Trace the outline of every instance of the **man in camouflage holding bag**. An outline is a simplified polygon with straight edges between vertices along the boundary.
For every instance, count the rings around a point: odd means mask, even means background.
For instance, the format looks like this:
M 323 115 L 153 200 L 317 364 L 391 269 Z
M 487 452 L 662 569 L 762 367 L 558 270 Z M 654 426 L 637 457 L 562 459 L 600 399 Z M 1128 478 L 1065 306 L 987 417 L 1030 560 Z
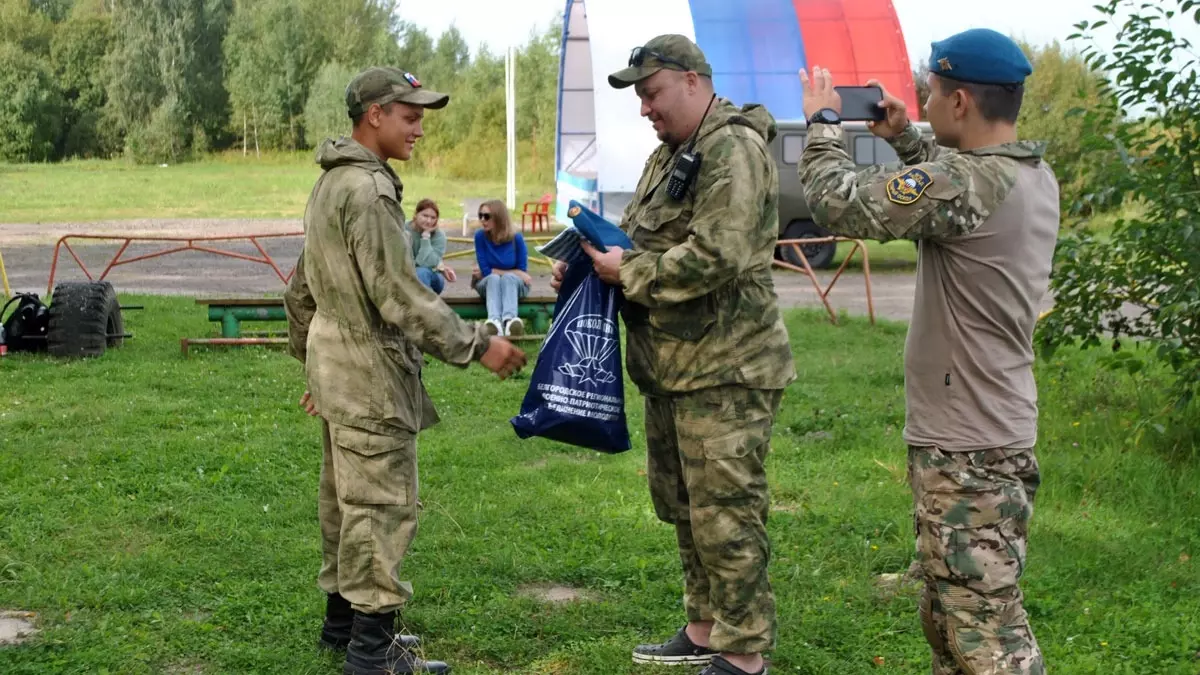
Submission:
M 674 525 L 684 572 L 687 625 L 663 644 L 638 646 L 632 653 L 636 663 L 704 666 L 703 675 L 743 675 L 766 672 L 762 654 L 776 646 L 776 606 L 767 574 L 770 546 L 766 530 L 769 497 L 764 464 L 784 388 L 795 378 L 792 354 L 770 274 L 777 235 L 778 176 L 767 146 L 775 133 L 775 122 L 765 108 L 752 104 L 740 108 L 715 96 L 710 67 L 700 49 L 684 35 L 662 35 L 633 50 L 628 67 L 610 76 L 610 84 L 618 89 L 633 85 L 641 103 L 641 114 L 652 122 L 661 144 L 650 157 L 621 225 L 635 245 L 631 251 L 613 247 L 603 254 L 584 244 L 601 279 L 624 289 L 628 373 L 644 395 L 651 499 L 659 519 Z M 669 177 L 685 152 L 701 156 L 698 171 L 677 190 L 669 189 Z M 564 269 L 560 263 L 554 273 L 560 280 Z
M 348 675 L 381 675 L 385 673 L 448 673 L 445 663 L 423 660 L 413 653 L 416 637 L 395 635 L 396 614 L 412 594 L 411 585 L 398 579 L 403 558 L 416 533 L 418 495 L 416 434 L 438 422 L 438 416 L 421 380 L 422 352 L 461 368 L 476 360 L 503 378 L 525 365 L 525 353 L 502 338 L 488 336 L 481 325 L 469 325 L 416 277 L 400 204 L 403 186 L 387 160 L 407 160 L 422 133 L 424 110 L 445 107 L 449 97 L 423 88 L 414 76 L 394 68 L 370 68 L 358 74 L 346 89 L 346 104 L 354 125 L 352 137 L 321 143 L 317 159 L 323 170 L 306 207 L 304 249 L 285 295 L 291 353 L 305 363 L 309 390 L 301 401 L 310 413 L 322 416 L 325 455 L 319 484 L 319 512 L 324 546 L 318 584 L 328 595 L 320 645 L 348 651 L 343 671 Z

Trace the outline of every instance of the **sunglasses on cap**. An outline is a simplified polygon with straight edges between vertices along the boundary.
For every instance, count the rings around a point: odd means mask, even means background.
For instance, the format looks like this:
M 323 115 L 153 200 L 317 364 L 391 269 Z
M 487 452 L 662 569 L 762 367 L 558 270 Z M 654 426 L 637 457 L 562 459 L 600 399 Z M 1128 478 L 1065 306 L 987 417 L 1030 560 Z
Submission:
M 479 212 L 477 216 L 479 220 L 484 221 L 491 220 L 492 214 L 484 212 Z
M 678 61 L 665 56 L 659 52 L 639 46 L 634 48 L 631 52 L 628 65 L 632 67 L 642 67 L 647 57 L 651 57 L 656 59 L 661 62 L 671 64 L 679 67 L 688 70 L 687 66 Z

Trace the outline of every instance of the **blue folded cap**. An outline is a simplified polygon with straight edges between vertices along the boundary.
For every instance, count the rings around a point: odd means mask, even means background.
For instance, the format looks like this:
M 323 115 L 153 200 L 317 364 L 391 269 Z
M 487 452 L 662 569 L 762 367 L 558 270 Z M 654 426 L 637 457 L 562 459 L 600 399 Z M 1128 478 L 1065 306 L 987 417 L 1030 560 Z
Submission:
M 573 225 L 580 235 L 598 250 L 605 253 L 610 245 L 625 249 L 633 249 L 633 243 L 625 233 L 618 227 L 576 201 L 572 199 L 569 203 L 568 216 L 572 219 Z

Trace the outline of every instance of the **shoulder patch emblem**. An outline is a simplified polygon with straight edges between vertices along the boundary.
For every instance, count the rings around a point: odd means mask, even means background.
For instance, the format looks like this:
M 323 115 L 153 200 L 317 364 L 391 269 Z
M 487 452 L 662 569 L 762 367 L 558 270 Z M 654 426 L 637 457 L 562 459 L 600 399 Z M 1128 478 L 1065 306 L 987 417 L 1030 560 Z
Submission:
M 888 199 L 894 203 L 902 205 L 910 205 L 919 200 L 933 181 L 932 177 L 925 170 L 918 168 L 910 168 L 888 180 L 886 191 Z
M 568 216 L 572 218 L 576 217 L 581 214 L 581 209 L 577 206 L 572 206 L 568 212 Z

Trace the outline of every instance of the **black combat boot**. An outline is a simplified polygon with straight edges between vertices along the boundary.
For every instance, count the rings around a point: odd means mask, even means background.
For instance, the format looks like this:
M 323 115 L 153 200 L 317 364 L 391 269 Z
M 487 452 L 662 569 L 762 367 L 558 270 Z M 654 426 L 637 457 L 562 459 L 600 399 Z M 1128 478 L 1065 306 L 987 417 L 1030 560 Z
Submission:
M 396 613 L 368 614 L 354 611 L 352 634 L 343 669 L 343 675 L 384 675 L 425 673 L 450 674 L 450 667 L 445 663 L 437 661 L 425 661 L 401 643 L 394 629 Z
M 327 594 L 326 612 L 318 644 L 320 648 L 338 651 L 346 650 L 351 640 L 354 612 L 350 602 L 338 593 Z M 419 637 L 411 635 L 402 635 L 398 637 L 402 645 L 409 649 L 415 649 L 419 643 Z

